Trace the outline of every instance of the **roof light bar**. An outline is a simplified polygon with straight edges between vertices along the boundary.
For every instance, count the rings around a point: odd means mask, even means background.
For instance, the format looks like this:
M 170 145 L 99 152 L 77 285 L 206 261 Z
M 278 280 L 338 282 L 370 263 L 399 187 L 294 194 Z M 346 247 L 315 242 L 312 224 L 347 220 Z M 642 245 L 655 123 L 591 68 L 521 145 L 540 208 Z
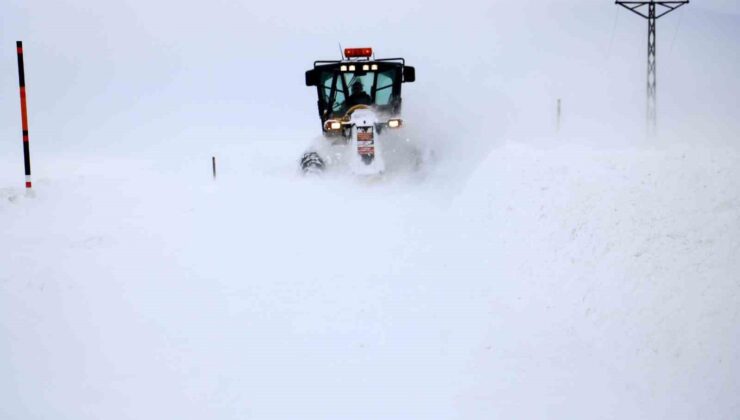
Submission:
M 372 48 L 345 48 L 344 53 L 345 57 L 350 58 L 363 57 L 367 58 L 372 56 Z

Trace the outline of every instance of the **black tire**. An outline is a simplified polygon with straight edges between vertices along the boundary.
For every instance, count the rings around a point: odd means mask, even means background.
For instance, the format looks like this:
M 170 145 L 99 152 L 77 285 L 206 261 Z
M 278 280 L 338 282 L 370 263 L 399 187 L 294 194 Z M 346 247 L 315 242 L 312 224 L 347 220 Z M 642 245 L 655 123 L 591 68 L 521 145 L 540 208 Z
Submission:
M 300 162 L 302 173 L 320 173 L 325 169 L 325 165 L 323 161 L 319 155 L 315 152 L 308 152 L 303 155 Z
M 360 154 L 362 162 L 366 165 L 370 165 L 373 161 L 374 159 L 374 155 L 364 154 Z

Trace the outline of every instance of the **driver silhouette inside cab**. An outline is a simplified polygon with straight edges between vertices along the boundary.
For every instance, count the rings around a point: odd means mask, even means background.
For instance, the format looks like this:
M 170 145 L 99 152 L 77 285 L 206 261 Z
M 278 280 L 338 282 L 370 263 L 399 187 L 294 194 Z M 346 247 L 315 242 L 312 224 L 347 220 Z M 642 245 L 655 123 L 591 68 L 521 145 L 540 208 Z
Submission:
M 371 105 L 372 101 L 371 97 L 364 91 L 362 82 L 360 80 L 356 80 L 351 86 L 351 93 L 347 100 L 348 108 L 356 105 Z

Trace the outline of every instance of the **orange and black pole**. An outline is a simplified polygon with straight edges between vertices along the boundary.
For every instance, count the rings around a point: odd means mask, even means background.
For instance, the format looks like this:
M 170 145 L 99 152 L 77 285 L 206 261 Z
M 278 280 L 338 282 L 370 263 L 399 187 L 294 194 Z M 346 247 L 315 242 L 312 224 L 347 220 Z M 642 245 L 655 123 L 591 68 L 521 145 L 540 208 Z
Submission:
M 32 187 L 31 176 L 30 153 L 29 142 L 28 119 L 26 97 L 24 66 L 22 41 L 17 41 L 18 70 L 19 74 L 20 95 L 21 107 L 22 128 L 25 172 L 25 185 L 28 190 Z

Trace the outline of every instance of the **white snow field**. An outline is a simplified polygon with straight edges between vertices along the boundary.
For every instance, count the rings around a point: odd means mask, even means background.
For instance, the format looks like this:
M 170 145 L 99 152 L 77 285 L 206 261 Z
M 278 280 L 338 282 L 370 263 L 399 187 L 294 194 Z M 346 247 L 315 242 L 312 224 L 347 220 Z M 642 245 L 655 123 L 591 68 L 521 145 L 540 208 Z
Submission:
M 133 161 L 76 162 L 63 169 L 67 176 L 38 179 L 35 199 L 15 189 L 2 193 L 1 358 L 2 418 L 732 418 L 738 412 L 740 292 L 740 176 L 738 148 L 638 150 L 591 151 L 567 147 L 540 148 L 514 143 L 495 148 L 459 189 L 434 176 L 370 184 L 355 180 L 299 177 L 294 160 L 281 157 L 295 151 L 291 142 L 262 142 L 232 150 L 216 183 L 210 179 L 208 163 L 190 160 L 179 170 Z
M 740 408 L 740 88 L 740 10 L 727 0 L 696 2 L 659 22 L 660 138 L 644 139 L 645 22 L 607 1 L 435 2 L 377 2 L 365 21 L 329 20 L 326 12 L 347 6 L 333 1 L 324 7 L 230 1 L 178 4 L 177 14 L 164 2 L 116 0 L 94 7 L 82 0 L 29 3 L 9 0 L 0 33 L 0 121 L 0 419 L 737 419 Z M 345 46 L 374 46 L 378 56 L 403 56 L 417 68 L 417 82 L 403 87 L 408 135 L 434 151 L 435 159 L 420 172 L 370 180 L 339 174 L 304 177 L 298 172 L 298 157 L 319 133 L 313 90 L 303 86 L 303 73 L 316 58 L 335 58 L 337 39 Z M 25 40 L 34 193 L 24 192 L 14 40 Z M 554 103 L 564 99 L 562 130 L 555 132 Z M 218 178 L 211 177 L 211 156 L 217 156 Z

